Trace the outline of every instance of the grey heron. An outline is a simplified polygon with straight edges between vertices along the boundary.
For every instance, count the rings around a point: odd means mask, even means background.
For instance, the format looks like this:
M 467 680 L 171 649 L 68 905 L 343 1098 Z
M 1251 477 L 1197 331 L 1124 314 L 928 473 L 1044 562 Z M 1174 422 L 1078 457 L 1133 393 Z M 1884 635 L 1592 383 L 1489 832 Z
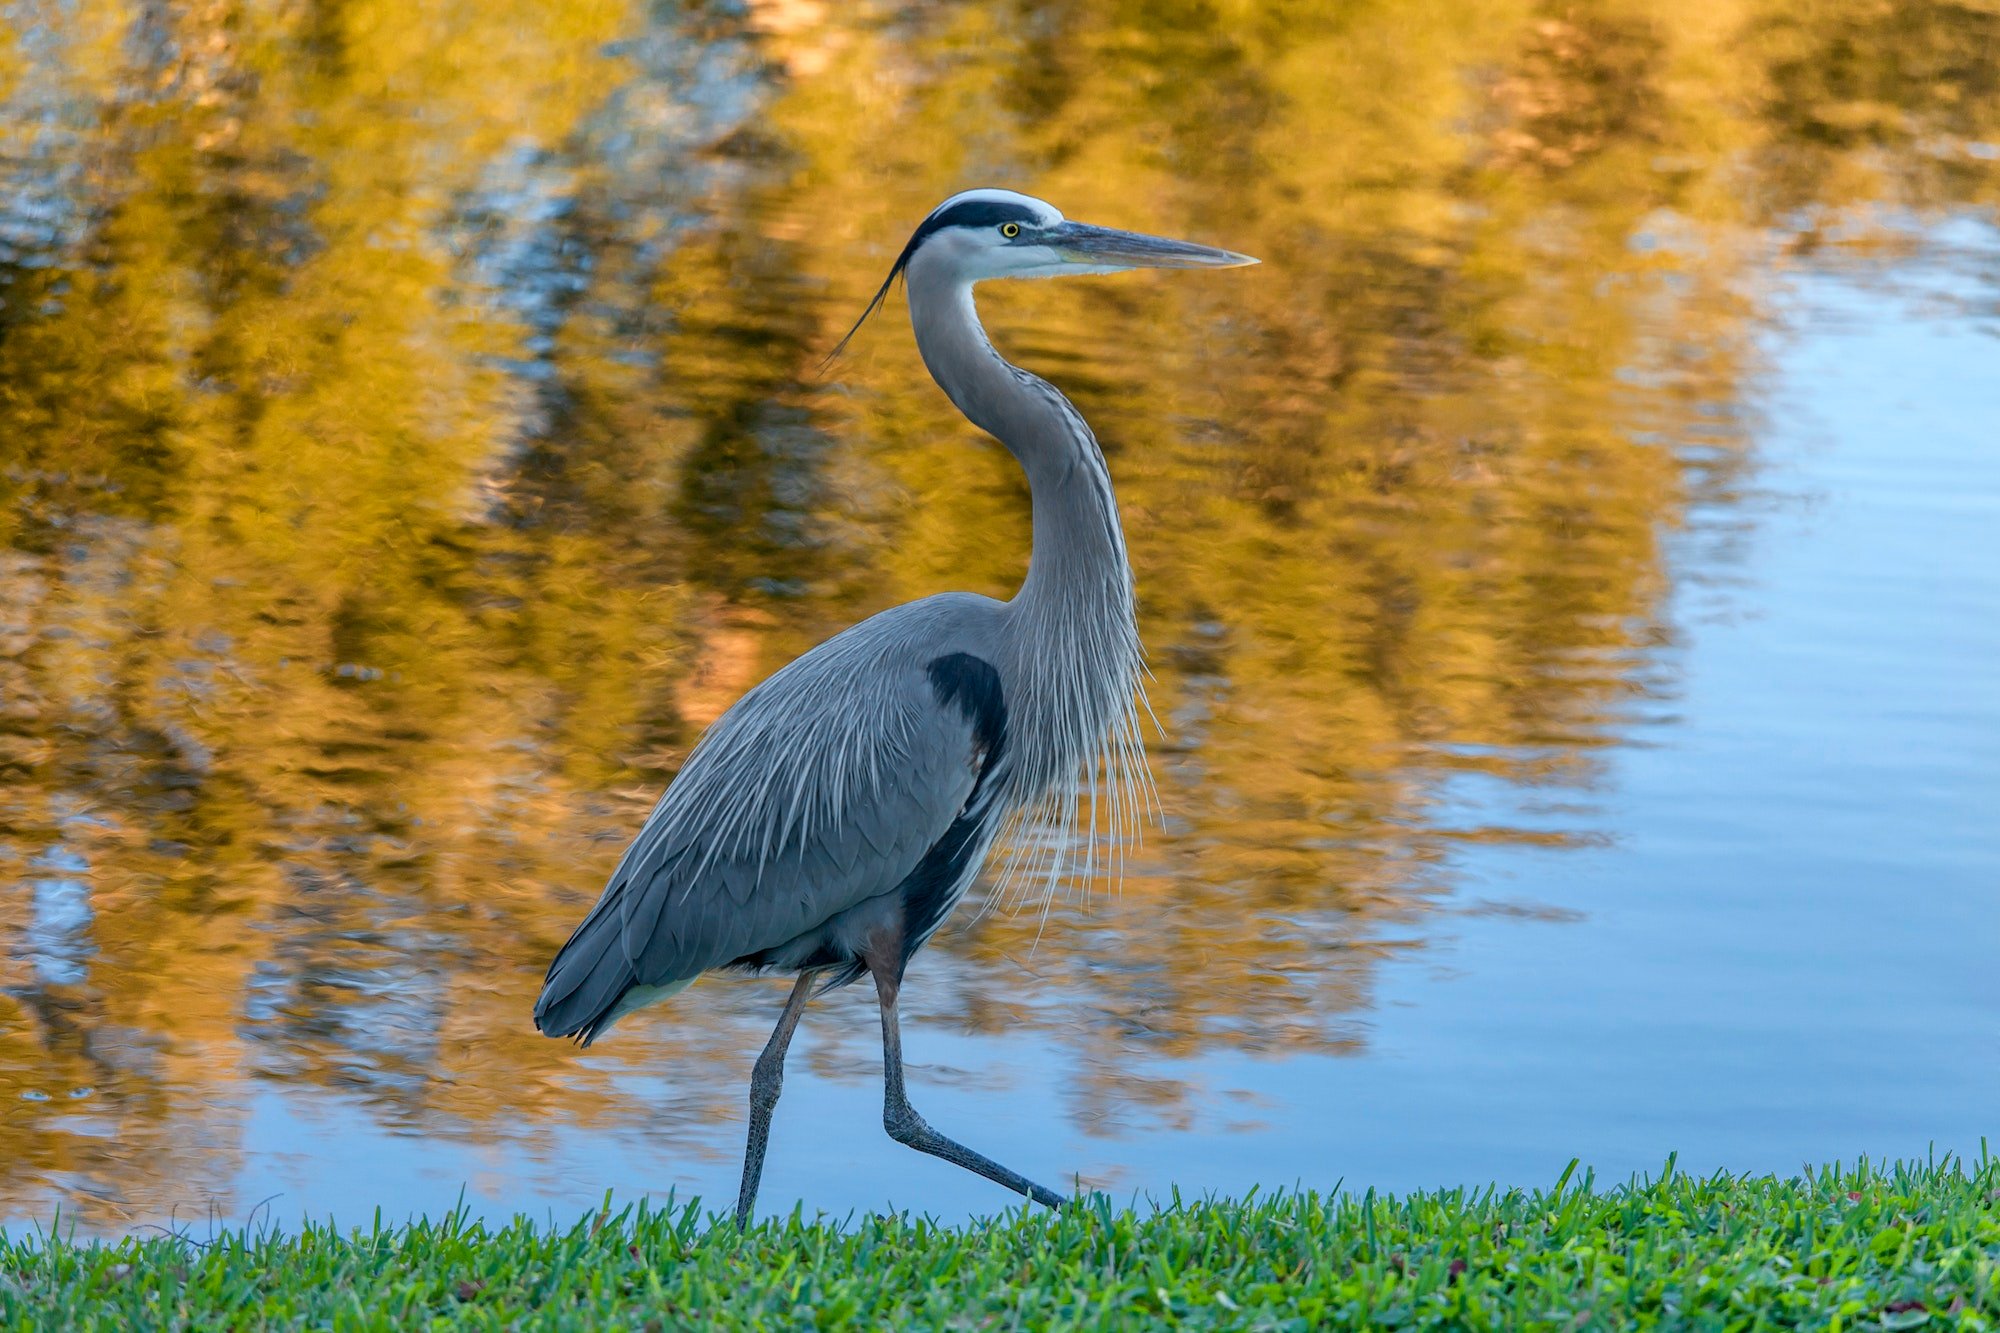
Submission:
M 591 1042 L 633 1009 L 671 996 L 711 969 L 797 974 L 795 983 L 751 1077 L 749 1129 L 736 1220 L 746 1226 L 753 1212 L 787 1047 L 812 993 L 870 977 L 879 1001 L 884 1053 L 884 1127 L 898 1142 L 960 1165 L 1051 1208 L 1059 1195 L 932 1129 L 908 1102 L 902 1065 L 897 1000 L 907 964 L 966 893 L 1003 828 L 1022 821 L 1059 835 L 1078 821 L 1078 783 L 1103 778 L 1126 797 L 1145 770 L 1136 709 L 1142 660 L 1131 572 L 1108 469 L 1092 430 L 1061 391 L 1000 357 L 982 330 L 971 291 L 980 280 L 1107 273 L 1136 268 L 1221 268 L 1257 262 L 1227 250 L 1071 222 L 1047 202 L 1007 190 L 974 189 L 950 197 L 922 220 L 837 354 L 903 277 L 917 345 L 931 376 L 966 417 L 1006 446 L 1027 474 L 1033 537 L 1026 578 L 1011 601 L 947 592 L 884 611 L 818 645 L 746 693 L 701 738 L 612 874 L 603 894 L 551 963 L 533 1017 L 541 1032 Z

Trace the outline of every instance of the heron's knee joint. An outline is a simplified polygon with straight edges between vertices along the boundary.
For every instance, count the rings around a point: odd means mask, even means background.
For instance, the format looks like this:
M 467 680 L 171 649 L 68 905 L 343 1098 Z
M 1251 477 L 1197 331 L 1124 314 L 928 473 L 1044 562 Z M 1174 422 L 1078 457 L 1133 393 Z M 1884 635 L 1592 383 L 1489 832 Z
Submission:
M 912 1108 L 905 1107 L 885 1109 L 884 1125 L 888 1134 L 898 1142 L 907 1145 L 913 1144 L 928 1132 L 928 1125 Z

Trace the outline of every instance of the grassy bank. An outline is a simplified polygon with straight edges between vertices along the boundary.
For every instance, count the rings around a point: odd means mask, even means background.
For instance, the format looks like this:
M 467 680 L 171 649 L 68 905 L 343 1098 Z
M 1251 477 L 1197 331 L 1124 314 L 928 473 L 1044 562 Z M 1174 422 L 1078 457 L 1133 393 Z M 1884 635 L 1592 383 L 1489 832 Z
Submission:
M 2000 1328 L 2000 1159 L 1978 1164 L 1825 1170 L 1798 1179 L 1667 1177 L 1603 1191 L 1570 1179 L 1545 1192 L 1429 1192 L 1406 1197 L 1293 1195 L 1116 1212 L 1100 1200 L 1059 1217 L 1031 1213 L 957 1229 L 894 1219 L 769 1223 L 742 1237 L 692 1208 L 609 1212 L 557 1231 L 524 1222 L 493 1230 L 458 1218 L 394 1229 L 177 1239 L 157 1236 L 95 1245 L 21 1236 L 0 1244 L 0 1325 L 12 1327 L 322 1326 L 399 1329 L 435 1324 L 659 1328 L 1314 1328 L 1365 1323 L 1379 1327 Z

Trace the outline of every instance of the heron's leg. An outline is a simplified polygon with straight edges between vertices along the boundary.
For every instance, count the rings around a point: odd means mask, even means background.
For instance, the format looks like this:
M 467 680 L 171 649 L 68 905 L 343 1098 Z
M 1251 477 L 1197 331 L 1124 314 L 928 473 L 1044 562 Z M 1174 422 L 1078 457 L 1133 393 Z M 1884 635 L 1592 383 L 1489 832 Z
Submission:
M 869 968 L 877 987 L 883 1028 L 885 1088 L 884 1123 L 888 1134 L 899 1142 L 975 1172 L 1013 1191 L 1051 1208 L 1061 1208 L 1065 1201 L 1052 1191 L 933 1130 L 911 1106 L 905 1091 L 898 1012 L 899 982 L 888 969 Z
M 784 1059 L 790 1042 L 805 1009 L 816 971 L 801 972 L 770 1038 L 756 1062 L 750 1085 L 750 1123 L 736 1217 L 739 1228 L 748 1227 L 753 1213 L 766 1151 L 772 1114 L 782 1089 Z

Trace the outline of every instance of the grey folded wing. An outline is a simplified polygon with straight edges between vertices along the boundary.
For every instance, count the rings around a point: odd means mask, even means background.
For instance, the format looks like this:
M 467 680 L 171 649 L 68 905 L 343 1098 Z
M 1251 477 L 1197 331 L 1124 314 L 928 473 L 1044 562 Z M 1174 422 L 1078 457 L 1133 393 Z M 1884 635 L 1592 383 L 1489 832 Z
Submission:
M 601 899 L 553 961 L 535 1010 L 536 1026 L 549 1035 L 597 1034 L 633 987 L 665 987 L 787 943 L 866 899 L 895 890 L 962 811 L 977 782 L 983 751 L 965 711 L 940 700 L 919 657 L 835 639 L 778 672 L 738 701 L 704 736 L 613 873 Z

